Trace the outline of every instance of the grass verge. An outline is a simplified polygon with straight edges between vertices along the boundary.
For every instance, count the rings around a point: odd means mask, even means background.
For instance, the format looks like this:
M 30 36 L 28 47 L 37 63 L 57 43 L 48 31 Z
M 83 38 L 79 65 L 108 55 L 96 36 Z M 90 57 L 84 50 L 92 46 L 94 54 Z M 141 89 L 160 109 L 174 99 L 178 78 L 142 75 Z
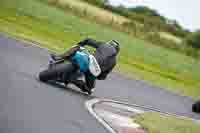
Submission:
M 18 37 L 38 42 L 43 46 L 55 51 L 59 52 L 63 52 L 66 48 L 74 44 L 78 41 L 88 36 L 100 40 L 107 40 L 116 39 L 120 41 L 122 49 L 120 54 L 119 61 L 118 70 L 128 75 L 133 75 L 139 79 L 147 80 L 155 84 L 163 87 L 168 88 L 179 93 L 196 98 L 199 98 L 200 94 L 199 84 L 200 78 L 200 70 L 199 72 L 200 63 L 196 61 L 191 58 L 163 48 L 158 47 L 144 41 L 133 38 L 124 33 L 120 32 L 114 30 L 109 27 L 98 24 L 92 22 L 76 16 L 69 12 L 65 12 L 57 8 L 48 5 L 44 3 L 37 0 L 3 0 L 0 6 L 0 31 L 16 37 Z
M 126 18 L 117 14 L 115 14 L 109 11 L 101 9 L 102 8 L 97 7 L 87 3 L 80 0 L 49 0 L 41 0 L 43 1 L 47 1 L 48 3 L 52 3 L 53 6 L 58 6 L 62 8 L 66 8 L 67 7 L 76 10 L 77 12 L 81 12 L 78 14 L 83 14 L 81 13 L 85 12 L 85 16 L 83 17 L 91 16 L 89 17 L 94 17 L 100 21 L 104 22 L 102 23 L 106 23 L 108 24 L 112 22 L 110 21 L 115 21 L 113 22 L 121 24 L 125 22 L 129 22 L 130 21 Z
M 199 133 L 200 129 L 200 123 L 194 121 L 189 119 L 183 118 L 178 118 L 174 116 L 162 115 L 159 113 L 152 112 L 148 112 L 148 113 L 141 114 L 132 118 L 134 122 L 138 123 L 139 124 L 143 127 L 149 132 L 147 133 Z

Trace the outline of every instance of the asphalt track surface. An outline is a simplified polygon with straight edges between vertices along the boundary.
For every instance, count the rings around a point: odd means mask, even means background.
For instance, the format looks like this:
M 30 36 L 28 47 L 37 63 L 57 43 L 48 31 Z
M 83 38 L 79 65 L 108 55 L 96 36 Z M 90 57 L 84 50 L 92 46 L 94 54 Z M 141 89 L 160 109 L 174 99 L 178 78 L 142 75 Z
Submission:
M 107 80 L 97 82 L 97 86 L 93 96 L 88 96 L 81 93 L 76 89 L 65 89 L 61 86 L 41 83 L 37 79 L 38 72 L 46 68 L 46 65 L 48 61 L 49 53 L 48 51 L 31 45 L 27 45 L 26 43 L 9 38 L 3 35 L 0 35 L 0 133 L 105 133 L 107 132 L 88 112 L 84 105 L 85 101 L 95 98 L 105 98 L 142 105 L 154 108 L 167 112 L 174 113 L 200 119 L 199 115 L 192 113 L 191 106 L 194 101 L 190 98 L 176 95 L 165 90 L 151 85 L 143 81 L 134 80 L 128 79 L 116 73 L 111 74 Z

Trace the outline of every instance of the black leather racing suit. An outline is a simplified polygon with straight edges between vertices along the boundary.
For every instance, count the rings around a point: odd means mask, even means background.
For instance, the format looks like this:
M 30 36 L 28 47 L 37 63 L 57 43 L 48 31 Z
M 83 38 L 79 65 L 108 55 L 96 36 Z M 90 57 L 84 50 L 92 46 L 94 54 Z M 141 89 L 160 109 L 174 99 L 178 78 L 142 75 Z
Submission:
M 106 79 L 107 76 L 112 70 L 116 64 L 116 57 L 118 53 L 118 51 L 111 45 L 107 43 L 101 42 L 96 41 L 92 39 L 86 39 L 78 43 L 80 46 L 84 46 L 87 45 L 92 47 L 96 49 L 93 55 L 96 59 L 101 69 L 101 74 L 97 77 L 95 77 L 99 80 L 103 80 Z M 95 78 L 91 78 L 92 76 L 89 71 L 85 73 L 86 85 L 89 88 L 87 89 L 91 89 L 95 87 Z
M 84 90 L 89 91 L 93 88 L 95 87 L 95 79 L 102 80 L 106 79 L 107 76 L 112 70 L 116 64 L 116 57 L 118 53 L 114 46 L 113 46 L 108 43 L 106 43 L 97 41 L 88 38 L 84 40 L 78 43 L 78 45 L 83 47 L 86 45 L 90 46 L 96 49 L 93 55 L 96 59 L 101 69 L 101 73 L 98 77 L 94 77 L 89 71 L 88 69 L 88 71 L 84 73 L 85 77 L 85 83 L 82 81 L 72 80 L 71 82 L 78 86 L 80 88 Z M 65 54 L 60 55 L 60 58 L 64 58 L 68 56 L 68 52 L 64 53 Z

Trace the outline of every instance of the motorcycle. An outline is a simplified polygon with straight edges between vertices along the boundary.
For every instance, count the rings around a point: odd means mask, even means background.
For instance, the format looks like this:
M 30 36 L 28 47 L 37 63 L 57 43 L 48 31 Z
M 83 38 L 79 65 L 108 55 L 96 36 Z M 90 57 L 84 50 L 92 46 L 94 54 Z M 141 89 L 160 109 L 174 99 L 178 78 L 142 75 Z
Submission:
M 84 81 L 84 78 L 80 78 L 84 76 L 83 69 L 83 64 L 88 64 L 88 68 L 91 73 L 95 76 L 98 76 L 101 72 L 100 66 L 99 65 L 95 58 L 86 48 L 76 45 L 69 49 L 65 55 L 66 58 L 64 59 L 54 60 L 51 55 L 50 58 L 50 60 L 47 69 L 39 73 L 39 80 L 43 82 L 54 81 L 61 83 L 64 83 L 66 87 L 69 83 L 72 83 L 80 81 L 80 79 Z M 92 93 L 90 92 L 86 92 L 90 95 Z M 80 89 L 83 91 L 81 87 Z M 84 59 L 83 57 L 84 54 Z

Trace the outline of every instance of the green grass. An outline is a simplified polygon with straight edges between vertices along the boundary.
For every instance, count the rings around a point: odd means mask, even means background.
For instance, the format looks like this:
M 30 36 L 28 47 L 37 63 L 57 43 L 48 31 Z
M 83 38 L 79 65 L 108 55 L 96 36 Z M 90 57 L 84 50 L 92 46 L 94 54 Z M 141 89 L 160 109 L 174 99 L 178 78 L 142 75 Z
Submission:
M 16 37 L 18 37 L 33 41 L 37 41 L 43 46 L 58 52 L 62 52 L 68 47 L 75 44 L 78 41 L 88 36 L 100 40 L 107 40 L 116 39 L 120 41 L 122 49 L 120 55 L 119 60 L 119 64 L 116 70 L 135 77 L 139 79 L 147 80 L 152 83 L 192 97 L 196 98 L 200 98 L 200 82 L 200 73 L 199 69 L 200 67 L 200 63 L 196 61 L 191 58 L 169 50 L 159 47 L 138 39 L 130 37 L 126 34 L 114 30 L 107 26 L 100 25 L 95 23 L 76 16 L 69 12 L 65 12 L 57 8 L 48 5 L 44 3 L 39 2 L 39 0 L 2 0 L 0 7 L 0 31 Z
M 147 113 L 141 114 L 137 116 L 132 118 L 134 122 L 135 122 L 139 124 L 146 129 L 147 129 L 148 133 L 199 133 L 200 131 L 200 123 L 195 122 L 192 120 L 184 118 L 178 118 L 174 116 L 172 116 L 162 115 L 158 113 L 149 112 Z

